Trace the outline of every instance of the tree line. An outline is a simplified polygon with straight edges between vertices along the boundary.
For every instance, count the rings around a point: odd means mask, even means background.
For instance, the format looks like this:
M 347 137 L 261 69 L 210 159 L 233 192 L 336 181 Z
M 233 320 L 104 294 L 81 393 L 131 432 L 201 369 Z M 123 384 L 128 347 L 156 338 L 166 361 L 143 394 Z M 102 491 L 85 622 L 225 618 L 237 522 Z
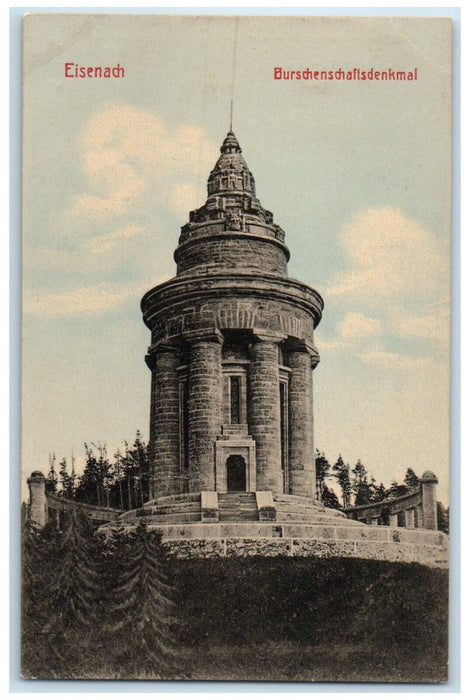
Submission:
M 407 494 L 419 487 L 420 480 L 412 468 L 408 468 L 404 477 L 404 481 L 400 484 L 394 480 L 387 489 L 382 482 L 378 484 L 373 475 L 369 477 L 367 469 L 359 459 L 353 469 L 345 462 L 340 453 L 335 463 L 331 465 L 323 452 L 316 450 L 315 460 L 316 464 L 316 493 L 317 499 L 322 501 L 330 507 L 343 508 L 364 505 L 381 501 L 387 498 L 395 497 Z M 340 491 L 342 503 L 341 504 L 334 490 L 328 487 L 325 481 L 329 478 L 335 479 Z
M 150 466 L 149 447 L 138 430 L 133 445 L 125 442 L 123 450 L 117 450 L 111 459 L 105 445 L 85 444 L 85 467 L 80 475 L 76 475 L 74 459 L 61 458 L 57 468 L 55 454 L 50 456 L 48 474 L 46 478 L 46 491 L 74 501 L 126 510 L 138 508 L 149 500 Z M 324 453 L 316 450 L 315 460 L 316 468 L 316 498 L 327 507 L 340 510 L 347 507 L 365 505 L 408 494 L 419 487 L 420 481 L 414 470 L 410 466 L 406 471 L 402 483 L 393 480 L 388 488 L 382 482 L 378 483 L 359 458 L 353 469 L 340 455 L 332 466 Z M 448 532 L 449 509 L 438 502 L 438 529 Z M 334 480 L 338 486 L 339 498 L 335 490 L 328 485 L 328 481 Z
M 68 462 L 67 458 L 62 458 L 57 467 L 55 453 L 49 457 L 49 471 L 46 478 L 46 491 L 68 499 L 89 504 L 127 510 L 138 508 L 149 499 L 149 448 L 138 430 L 132 446 L 125 441 L 123 450 L 117 450 L 111 459 L 105 445 L 85 444 L 85 467 L 80 475 L 76 474 L 74 457 Z
M 382 482 L 378 483 L 372 475 L 369 476 L 367 469 L 359 459 L 353 469 L 345 462 L 340 453 L 335 463 L 331 465 L 323 452 L 316 450 L 315 460 L 316 468 L 316 498 L 327 507 L 339 509 L 376 503 L 387 499 L 406 495 L 416 490 L 420 484 L 420 480 L 411 466 L 407 469 L 402 483 L 393 480 L 387 489 Z M 449 508 L 445 508 L 442 503 L 437 502 L 438 529 L 449 533 Z M 334 489 L 327 486 L 327 479 L 335 479 L 339 488 L 341 503 Z

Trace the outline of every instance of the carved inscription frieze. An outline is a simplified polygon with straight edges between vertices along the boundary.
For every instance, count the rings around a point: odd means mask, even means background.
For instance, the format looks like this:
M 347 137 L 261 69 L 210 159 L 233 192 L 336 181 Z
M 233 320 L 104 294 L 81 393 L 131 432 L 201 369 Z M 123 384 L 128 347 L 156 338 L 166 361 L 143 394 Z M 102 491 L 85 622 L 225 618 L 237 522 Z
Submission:
M 297 338 L 307 338 L 312 336 L 312 321 L 307 313 L 277 302 L 263 302 L 239 300 L 214 300 L 203 304 L 180 308 L 177 313 L 165 318 L 154 327 L 154 337 L 153 342 L 183 336 L 188 333 L 200 330 L 217 328 L 221 330 L 228 329 L 238 329 L 251 330 L 255 328 L 278 332 Z

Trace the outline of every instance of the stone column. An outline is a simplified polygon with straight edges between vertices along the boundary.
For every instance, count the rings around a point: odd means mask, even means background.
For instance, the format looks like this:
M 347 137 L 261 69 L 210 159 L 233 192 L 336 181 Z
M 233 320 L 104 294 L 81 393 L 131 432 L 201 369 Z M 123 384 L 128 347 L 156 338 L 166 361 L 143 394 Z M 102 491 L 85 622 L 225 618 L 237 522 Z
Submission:
M 223 338 L 220 333 L 213 332 L 202 337 L 200 336 L 191 342 L 190 353 L 189 388 L 189 458 L 190 479 L 189 486 L 190 491 L 210 491 L 215 490 L 215 443 L 217 436 L 221 433 L 222 417 L 222 353 L 221 349 Z
M 279 366 L 279 351 L 277 343 L 270 339 L 264 339 L 258 335 L 251 348 L 251 360 L 249 368 L 249 387 L 248 418 L 249 432 L 256 444 L 256 490 L 283 493 L 283 482 L 281 452 L 280 419 Z
M 398 528 L 398 514 L 396 513 L 393 514 L 390 514 L 390 518 L 389 523 L 390 527 Z
M 29 519 L 42 529 L 46 525 L 47 519 L 47 504 L 45 488 L 45 476 L 39 471 L 34 471 L 28 479 L 27 482 L 29 489 L 30 498 L 29 503 Z
M 291 369 L 289 385 L 288 402 L 289 447 L 290 493 L 301 496 L 313 497 L 315 492 L 315 473 L 313 447 L 313 394 L 312 365 L 311 358 L 306 349 L 299 348 L 291 350 L 287 353 L 287 363 Z
M 180 451 L 179 440 L 180 436 L 178 367 L 180 362 L 180 353 L 178 348 L 161 344 L 154 349 L 148 361 L 152 369 L 151 419 L 150 426 L 150 446 L 152 470 L 150 493 L 150 498 L 178 493 L 182 490 L 180 475 Z
M 437 530 L 437 513 L 436 490 L 437 478 L 434 473 L 430 471 L 426 471 L 421 478 L 422 503 L 423 513 L 423 527 L 426 529 Z
M 414 508 L 410 508 L 406 510 L 406 527 L 410 529 L 414 529 L 415 527 L 415 512 Z

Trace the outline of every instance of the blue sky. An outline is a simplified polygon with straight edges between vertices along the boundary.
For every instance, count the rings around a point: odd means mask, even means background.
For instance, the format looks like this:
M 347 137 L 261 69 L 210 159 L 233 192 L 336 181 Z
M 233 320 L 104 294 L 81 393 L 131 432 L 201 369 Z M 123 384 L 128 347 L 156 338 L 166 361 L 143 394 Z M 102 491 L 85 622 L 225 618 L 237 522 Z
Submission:
M 206 181 L 229 125 L 230 99 L 234 99 L 233 127 L 255 179 L 258 197 L 284 231 L 291 254 L 289 275 L 315 287 L 325 299 L 325 313 L 315 338 L 322 359 L 314 374 L 315 444 L 334 462 L 339 452 L 353 466 L 359 457 L 377 480 L 402 479 L 407 468 L 435 471 L 439 478 L 439 498 L 448 500 L 448 422 L 450 254 L 450 24 L 447 20 L 384 18 L 273 18 L 40 15 L 27 17 L 25 43 L 23 294 L 23 476 L 38 468 L 47 471 L 49 452 L 59 457 L 83 454 L 83 443 L 107 443 L 110 453 L 139 428 L 148 437 L 150 374 L 143 360 L 150 338 L 140 316 L 139 299 L 148 288 L 174 275 L 173 251 L 189 210 L 204 203 Z M 273 81 L 273 68 L 296 69 L 377 68 L 418 69 L 418 81 L 409 83 Z M 86 65 L 124 65 L 126 78 L 106 81 L 64 78 L 64 62 Z

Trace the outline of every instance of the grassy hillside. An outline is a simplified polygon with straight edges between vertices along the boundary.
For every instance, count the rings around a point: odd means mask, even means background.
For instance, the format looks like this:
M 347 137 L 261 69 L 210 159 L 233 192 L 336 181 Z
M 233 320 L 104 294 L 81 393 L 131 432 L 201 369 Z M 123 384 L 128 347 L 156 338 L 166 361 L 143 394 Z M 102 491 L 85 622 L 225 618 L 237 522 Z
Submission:
M 447 675 L 447 572 L 412 564 L 357 560 L 278 557 L 260 558 L 217 560 L 189 560 L 174 562 L 174 573 L 177 584 L 177 605 L 182 626 L 180 632 L 181 648 L 184 670 L 193 678 L 260 680 L 376 681 L 445 682 Z
M 378 562 L 367 560 L 278 557 L 272 558 L 168 560 L 168 578 L 173 587 L 175 648 L 171 663 L 158 677 L 167 679 L 234 680 L 369 681 L 445 682 L 447 674 L 447 572 L 415 564 Z M 24 599 L 25 611 L 39 610 L 35 629 L 29 631 L 30 619 L 26 620 L 23 647 L 23 672 L 25 677 L 48 678 L 153 678 L 144 663 L 130 676 L 125 663 L 137 642 L 132 631 L 116 639 L 98 619 L 90 627 L 88 641 L 81 633 L 71 637 L 68 630 L 54 630 L 47 626 L 48 613 L 36 593 L 33 600 Z M 44 576 L 54 576 L 50 565 Z

